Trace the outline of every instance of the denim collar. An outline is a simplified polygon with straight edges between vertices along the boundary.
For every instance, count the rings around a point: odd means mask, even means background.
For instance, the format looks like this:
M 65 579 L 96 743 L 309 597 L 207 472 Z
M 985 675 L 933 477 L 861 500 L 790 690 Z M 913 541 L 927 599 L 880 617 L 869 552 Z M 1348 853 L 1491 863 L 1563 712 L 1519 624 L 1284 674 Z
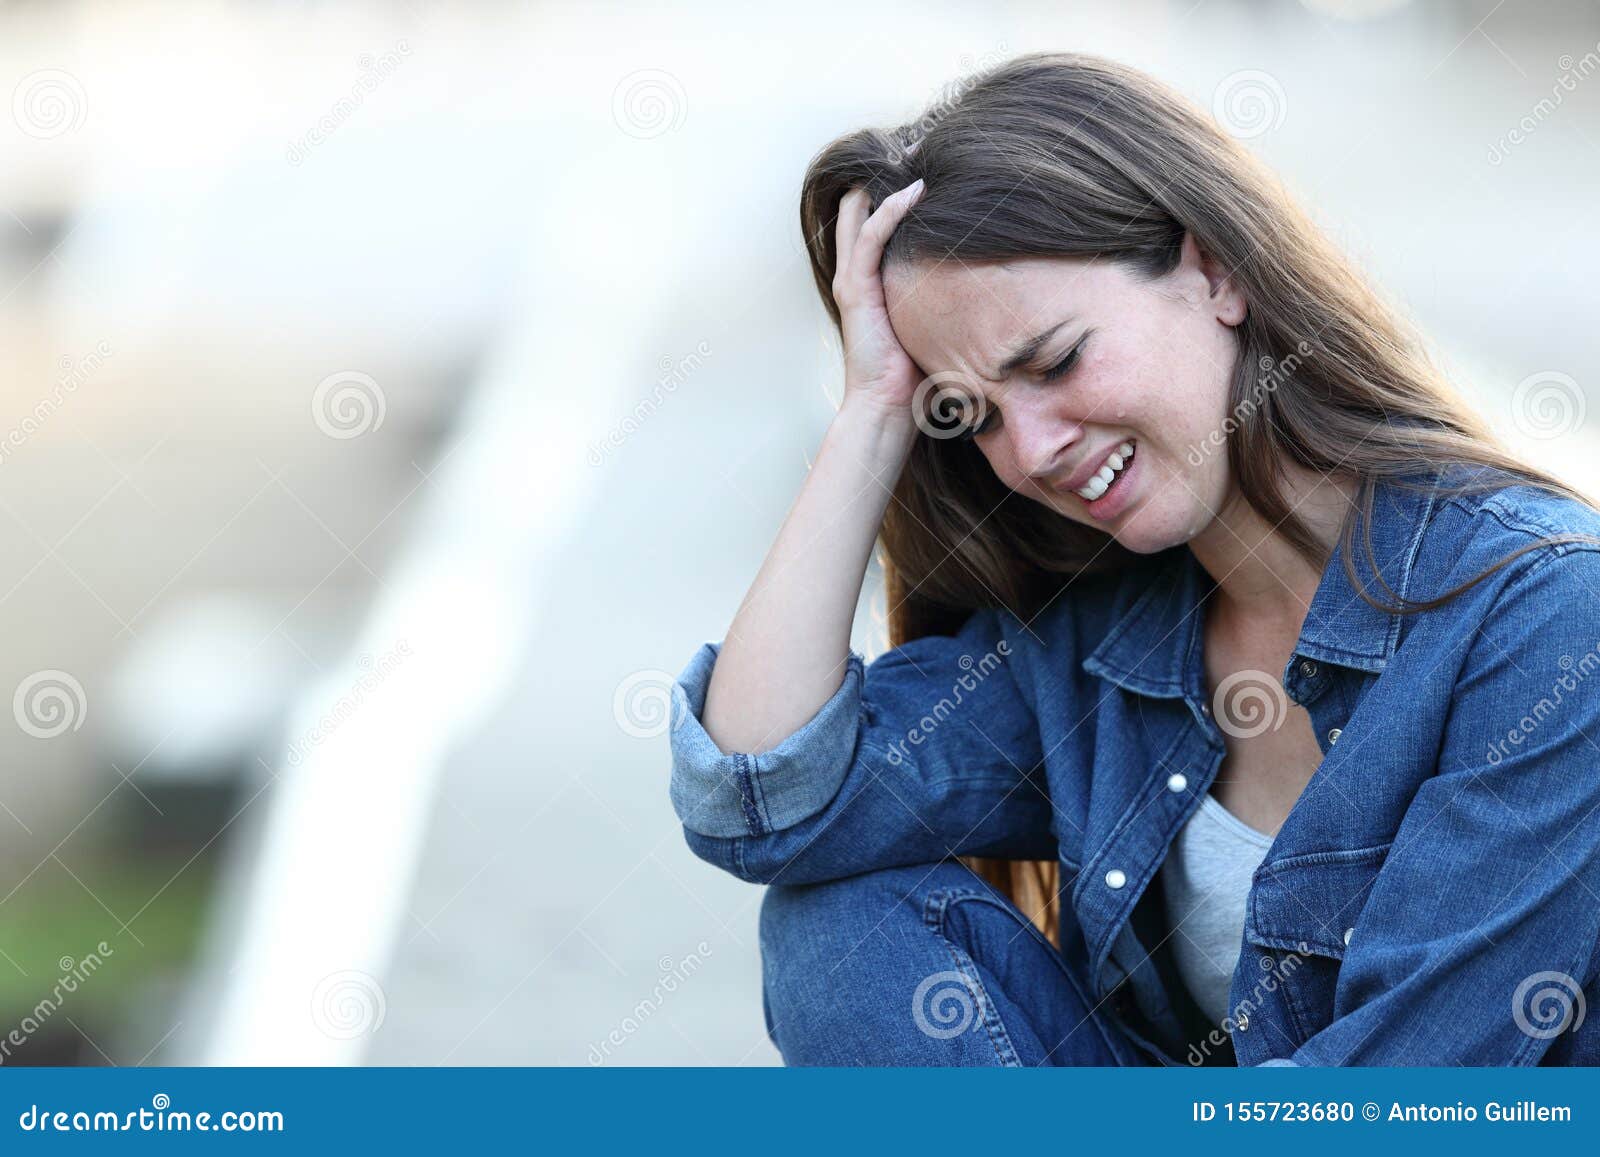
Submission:
M 1085 670 L 1123 688 L 1149 697 L 1207 699 L 1200 656 L 1203 604 L 1216 585 L 1187 548 L 1177 548 L 1082 665 Z M 1358 594 L 1345 570 L 1343 546 L 1335 546 L 1307 612 L 1295 654 L 1366 672 L 1382 672 L 1397 646 L 1401 617 L 1375 608 Z M 1423 534 L 1439 494 L 1433 485 L 1421 491 L 1380 481 L 1376 486 L 1371 524 L 1372 551 L 1387 588 L 1377 580 L 1363 544 L 1364 527 L 1358 517 L 1352 554 L 1358 579 L 1371 595 L 1383 602 L 1407 595 Z

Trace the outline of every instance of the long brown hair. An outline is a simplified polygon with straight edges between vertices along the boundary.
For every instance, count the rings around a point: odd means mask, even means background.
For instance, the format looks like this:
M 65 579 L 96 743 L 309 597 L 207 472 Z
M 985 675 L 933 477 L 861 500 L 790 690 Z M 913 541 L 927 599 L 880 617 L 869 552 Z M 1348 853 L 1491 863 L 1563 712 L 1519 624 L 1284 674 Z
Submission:
M 1381 579 L 1369 538 L 1377 484 L 1414 485 L 1420 468 L 1450 464 L 1485 468 L 1462 475 L 1456 492 L 1523 482 L 1589 504 L 1586 496 L 1507 453 L 1431 362 L 1414 332 L 1326 239 L 1267 169 L 1187 98 L 1133 68 L 1079 53 L 1016 57 L 938 100 L 917 121 L 891 129 L 866 128 L 833 141 L 814 158 L 804 179 L 799 212 L 816 285 L 834 323 L 835 224 L 840 200 L 852 186 L 869 189 L 872 205 L 921 177 L 926 189 L 891 237 L 883 261 L 986 262 L 1045 256 L 1107 259 L 1152 280 L 1175 268 L 1185 233 L 1226 268 L 1248 304 L 1247 318 L 1233 330 L 1239 347 L 1224 451 L 1242 497 L 1308 560 L 1326 566 L 1327 550 L 1293 508 L 1282 464 L 1356 479 L 1356 501 L 1339 534 L 1346 569 L 1363 599 L 1388 611 L 1406 614 L 1438 606 L 1541 542 L 1530 544 L 1465 584 L 1429 600 L 1404 601 Z M 1009 491 L 969 440 L 924 435 L 915 442 L 881 529 L 891 645 L 954 628 L 977 606 L 1003 606 L 1027 620 L 1079 573 L 1108 568 L 1128 556 L 1110 537 Z M 1053 940 L 1058 900 L 1057 864 L 970 860 L 971 867 L 1000 884 Z M 1369 591 L 1353 566 L 1358 533 L 1384 599 Z

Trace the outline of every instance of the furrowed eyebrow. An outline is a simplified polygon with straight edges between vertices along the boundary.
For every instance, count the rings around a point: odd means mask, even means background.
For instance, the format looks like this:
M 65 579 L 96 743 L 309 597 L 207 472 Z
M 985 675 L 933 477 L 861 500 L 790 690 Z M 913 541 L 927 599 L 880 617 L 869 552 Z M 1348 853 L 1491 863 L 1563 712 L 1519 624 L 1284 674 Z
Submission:
M 1033 361 L 1045 345 L 1060 329 L 1073 319 L 1067 318 L 1019 346 L 1014 351 L 1001 365 L 997 376 L 1003 378 L 1015 370 Z

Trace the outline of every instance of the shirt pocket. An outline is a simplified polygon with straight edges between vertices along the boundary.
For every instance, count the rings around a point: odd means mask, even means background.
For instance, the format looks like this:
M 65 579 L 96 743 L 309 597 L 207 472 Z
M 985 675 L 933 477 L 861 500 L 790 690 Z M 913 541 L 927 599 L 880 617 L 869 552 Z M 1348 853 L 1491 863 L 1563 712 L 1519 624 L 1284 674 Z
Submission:
M 1387 843 L 1379 846 L 1331 852 L 1308 853 L 1264 864 L 1256 873 L 1246 914 L 1244 939 L 1263 952 L 1264 969 L 1270 967 L 1277 975 L 1297 1023 L 1302 1041 L 1326 1027 L 1332 1021 L 1339 970 L 1372 887 L 1392 845 Z

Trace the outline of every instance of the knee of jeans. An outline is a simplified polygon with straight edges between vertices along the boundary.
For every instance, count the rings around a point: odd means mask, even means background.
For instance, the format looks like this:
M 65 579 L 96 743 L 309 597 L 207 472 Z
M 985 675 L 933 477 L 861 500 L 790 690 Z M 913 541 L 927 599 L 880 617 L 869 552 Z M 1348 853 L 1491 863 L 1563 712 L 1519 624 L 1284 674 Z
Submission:
M 836 880 L 800 885 L 769 885 L 760 905 L 759 932 L 764 1013 L 768 1035 L 791 1063 L 811 1063 L 805 1059 L 826 1055 L 845 1056 L 881 994 L 877 987 L 899 968 L 885 961 L 883 953 L 902 954 L 896 947 L 919 932 L 924 894 L 915 887 L 930 866 L 924 865 L 914 874 L 893 870 L 866 873 Z
M 847 928 L 858 920 L 868 895 L 876 890 L 860 876 L 846 879 L 799 885 L 769 885 L 762 900 L 759 919 L 760 948 L 769 985 L 791 965 L 810 970 L 820 955 L 837 941 L 848 935 Z
M 908 868 L 883 869 L 822 882 L 789 885 L 769 884 L 762 902 L 760 923 L 763 942 L 770 938 L 777 945 L 792 939 L 807 942 L 817 930 L 838 930 L 850 924 L 865 922 L 870 929 L 904 901 L 914 907 L 919 901 L 917 883 L 929 876 L 930 864 Z
M 764 1010 L 768 1035 L 790 1063 L 864 1063 L 863 1058 L 896 1058 L 905 1063 L 924 1063 L 936 1056 L 945 1064 L 979 1041 L 1003 1063 L 1016 1055 L 981 977 L 982 953 L 1009 951 L 1020 925 L 980 879 L 959 863 L 948 862 L 885 870 L 818 884 L 769 886 L 762 903 L 760 923 Z M 983 1033 L 969 1040 L 950 1030 L 950 1016 L 963 1026 L 982 1024 Z
M 759 936 L 767 987 L 782 986 L 790 976 L 815 980 L 818 968 L 831 973 L 846 955 L 873 955 L 875 945 L 903 939 L 909 924 L 927 925 L 931 900 L 982 885 L 966 868 L 952 862 L 880 870 L 836 880 L 802 885 L 769 885 L 760 908 Z

